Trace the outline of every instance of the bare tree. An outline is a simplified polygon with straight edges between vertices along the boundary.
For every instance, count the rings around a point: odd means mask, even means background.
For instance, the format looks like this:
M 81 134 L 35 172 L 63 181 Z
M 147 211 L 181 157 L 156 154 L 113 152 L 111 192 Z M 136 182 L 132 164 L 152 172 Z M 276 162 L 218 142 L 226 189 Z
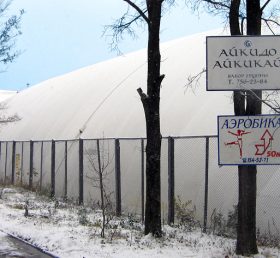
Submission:
M 7 13 L 10 6 L 12 2 L 12 0 L 0 0 L 0 19 L 2 20 L 0 24 L 0 62 L 5 65 L 14 61 L 16 57 L 20 54 L 20 51 L 14 50 L 16 39 L 21 34 L 20 27 L 20 23 L 25 10 L 20 10 L 19 15 L 13 15 L 6 19 Z M 0 69 L 3 70 L 5 69 Z
M 20 120 L 20 118 L 17 114 L 11 115 L 5 115 L 5 111 L 7 108 L 7 107 L 6 103 L 2 102 L 1 104 L 0 102 L 0 125 L 3 124 L 1 125 L 5 124 L 18 121 Z
M 226 26 L 230 25 L 231 32 L 234 35 L 239 35 L 237 34 L 246 35 L 246 24 L 248 16 L 247 11 L 247 0 L 237 0 L 239 1 L 231 0 L 185 0 L 186 4 L 195 12 L 198 12 L 202 10 L 206 10 L 207 12 L 216 16 L 220 16 Z M 280 6 L 279 1 L 275 0 L 262 0 L 259 2 L 263 4 L 260 6 L 261 14 L 262 27 L 266 26 L 268 30 L 270 30 L 272 34 L 275 34 L 274 29 L 280 26 L 279 16 Z M 236 21 L 233 24 L 233 19 Z M 235 25 L 235 28 L 231 27 Z M 235 17 L 234 19 L 233 14 Z
M 257 188 L 256 184 L 257 180 L 257 166 L 246 166 L 242 165 L 238 167 L 239 188 L 238 207 L 237 241 L 236 250 L 236 254 L 247 255 L 258 253 L 256 238 L 256 196 Z M 250 92 L 234 91 L 234 107 L 235 115 L 254 115 L 262 113 L 262 102 L 259 100 L 262 99 L 262 91 L 258 90 L 259 91 L 252 91 L 254 94 Z M 248 1 L 246 2 L 247 24 L 247 35 L 261 35 L 261 15 L 260 0 L 254 0 Z M 230 15 L 230 26 L 232 35 L 238 35 L 242 34 L 238 30 L 239 21 L 237 17 L 240 6 L 240 0 L 235 0 L 231 2 Z M 247 104 L 245 107 L 245 100 Z
M 246 27 L 246 31 L 247 35 L 261 35 L 262 20 L 273 33 L 272 27 L 275 25 L 279 26 L 278 21 L 272 18 L 276 11 L 280 9 L 276 6 L 270 7 L 268 14 L 265 11 L 272 0 L 263 1 L 263 5 L 261 6 L 260 0 L 223 0 L 218 1 L 212 0 L 197 0 L 192 7 L 196 9 L 202 4 L 209 12 L 224 15 L 229 21 L 231 35 L 243 35 Z M 238 210 L 237 241 L 236 250 L 236 254 L 249 255 L 258 253 L 256 241 L 256 194 L 257 190 L 256 186 L 257 176 L 257 167 L 254 165 L 252 166 L 238 165 L 239 185 Z M 249 90 L 247 91 L 233 91 L 234 109 L 235 115 L 256 115 L 262 113 L 262 103 L 270 103 L 266 100 L 262 100 L 262 90 Z
M 100 141 L 96 139 L 96 149 L 92 150 L 91 151 L 87 150 L 87 154 L 88 160 L 90 164 L 90 167 L 93 173 L 87 176 L 93 183 L 93 187 L 98 188 L 100 193 L 100 204 L 98 201 L 98 206 L 100 207 L 102 214 L 101 237 L 104 238 L 105 236 L 105 228 L 109 221 L 109 215 L 111 215 L 113 209 L 112 204 L 111 197 L 110 199 L 111 194 L 107 188 L 107 183 L 109 175 L 113 172 L 109 169 L 112 159 L 111 161 L 109 150 L 105 150 L 104 141 L 103 139 L 103 144 L 100 149 Z
M 12 0 L 0 0 L 0 20 L 1 18 L 0 27 L 0 64 L 4 65 L 0 72 L 2 72 L 5 70 L 4 66 L 12 62 L 17 58 L 21 51 L 14 50 L 16 39 L 21 34 L 20 27 L 20 23 L 25 10 L 20 10 L 19 15 L 12 15 L 7 20 L 7 15 L 8 9 L 12 2 Z M 4 110 L 7 109 L 7 105 L 3 102 L 4 103 L 0 103 L 0 109 L 1 113 L 0 118 L 0 124 L 4 124 L 21 120 L 17 114 L 11 115 L 6 116 Z
M 175 1 L 171 0 L 148 0 L 144 1 L 122 0 L 128 4 L 128 9 L 126 13 L 112 25 L 106 28 L 113 30 L 113 48 L 117 45 L 117 41 L 121 39 L 123 34 L 127 33 L 131 35 L 135 35 L 133 28 L 134 25 L 143 24 L 147 25 L 148 31 L 148 43 L 147 56 L 148 62 L 147 85 L 147 94 L 140 88 L 137 89 L 143 105 L 146 121 L 146 133 L 147 137 L 146 154 L 146 193 L 145 216 L 145 234 L 151 233 L 157 237 L 161 237 L 162 233 L 161 224 L 161 198 L 160 171 L 161 149 L 160 113 L 160 93 L 161 85 L 164 75 L 160 73 L 161 62 L 160 47 L 160 40 L 159 36 L 160 32 L 161 17 L 163 12 L 165 3 L 169 6 Z M 133 9 L 133 14 L 130 13 Z

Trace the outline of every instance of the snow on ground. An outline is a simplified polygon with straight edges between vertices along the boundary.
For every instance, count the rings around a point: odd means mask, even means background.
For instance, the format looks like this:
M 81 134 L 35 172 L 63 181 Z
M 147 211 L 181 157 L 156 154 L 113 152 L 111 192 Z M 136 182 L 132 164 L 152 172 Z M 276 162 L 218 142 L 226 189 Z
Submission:
M 110 222 L 110 228 L 106 229 L 104 240 L 100 236 L 100 232 L 101 212 L 56 200 L 50 199 L 20 188 L 0 188 L 0 230 L 7 232 L 23 239 L 59 257 L 75 258 L 76 257 L 107 257 L 144 257 L 173 258 L 180 257 L 213 258 L 238 257 L 234 254 L 235 244 L 234 240 L 211 235 L 202 234 L 200 230 L 192 232 L 187 232 L 178 228 L 166 226 L 163 227 L 164 235 L 162 239 L 156 239 L 149 235 L 143 235 L 143 227 L 135 216 L 131 216 L 119 218 L 112 218 Z M 280 257 L 280 250 L 264 248 L 259 248 L 260 254 L 255 256 L 256 258 L 267 257 Z M 28 209 L 28 217 L 24 215 Z

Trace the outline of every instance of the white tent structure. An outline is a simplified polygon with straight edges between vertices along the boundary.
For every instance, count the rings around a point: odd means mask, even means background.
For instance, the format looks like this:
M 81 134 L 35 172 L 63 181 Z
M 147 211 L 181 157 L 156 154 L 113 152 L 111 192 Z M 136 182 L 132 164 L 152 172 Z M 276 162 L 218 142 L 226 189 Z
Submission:
M 142 105 L 136 89 L 142 87 L 145 91 L 146 81 L 146 50 L 136 52 L 78 70 L 43 82 L 20 92 L 8 101 L 9 111 L 18 114 L 22 119 L 17 123 L 2 129 L 0 138 L 7 140 L 31 140 L 89 138 L 104 137 L 143 137 L 145 133 L 145 123 Z M 205 75 L 200 82 L 199 87 L 192 89 L 186 87 L 188 76 L 198 74 L 205 66 L 205 49 L 206 33 L 187 37 L 162 44 L 162 71 L 167 77 L 163 80 L 161 95 L 161 124 L 163 136 L 176 135 L 193 135 L 216 134 L 216 114 L 232 114 L 232 109 L 230 94 L 215 92 L 206 92 Z
M 14 91 L 0 90 L 0 102 L 4 101 L 13 96 L 17 93 Z
M 15 141 L 66 140 L 77 139 L 143 137 L 145 136 L 145 122 L 143 108 L 136 89 L 140 87 L 145 91 L 146 79 L 146 50 L 136 52 L 78 70 L 46 81 L 17 93 L 6 101 L 8 115 L 17 113 L 21 120 L 15 123 L 6 125 L 1 128 L 0 141 Z M 162 44 L 162 71 L 166 76 L 162 83 L 161 98 L 161 130 L 163 136 L 182 136 L 217 135 L 217 115 L 233 115 L 233 106 L 230 92 L 206 92 L 205 75 L 200 78 L 197 85 L 192 88 L 186 87 L 189 76 L 198 74 L 205 66 L 206 35 L 218 35 L 218 31 L 190 36 Z M 175 141 L 175 196 L 179 195 L 184 200 L 191 200 L 196 206 L 198 215 L 201 219 L 203 215 L 205 180 L 205 138 L 196 139 L 180 138 Z M 209 160 L 209 217 L 214 209 L 226 214 L 237 202 L 237 169 L 233 167 L 219 168 L 217 164 L 217 146 L 216 139 L 210 139 Z M 122 140 L 121 147 L 122 198 L 124 208 L 138 212 L 141 208 L 141 150 L 140 141 Z M 280 210 L 278 185 L 280 181 L 279 168 L 267 166 L 259 169 L 258 182 L 258 226 L 265 228 L 269 220 L 277 219 L 276 223 L 280 228 L 280 219 L 276 215 Z M 33 180 L 46 186 L 50 184 L 50 143 L 38 143 L 34 148 L 34 170 L 41 173 L 41 180 L 34 176 Z M 68 145 L 68 195 L 74 198 L 78 197 L 78 142 Z M 29 143 L 17 143 L 16 148 L 17 179 L 27 183 L 29 170 L 30 148 Z M 62 196 L 65 189 L 64 178 L 64 145 L 57 142 L 56 175 L 56 195 Z M 162 202 L 166 213 L 167 193 L 167 141 L 164 139 L 162 146 Z M 0 178 L 6 176 L 11 166 L 11 144 L 1 144 Z M 99 195 L 91 186 L 91 181 L 84 177 L 84 199 L 91 200 Z M 92 142 L 86 142 L 84 147 L 90 154 L 95 152 Z M 84 162 L 85 174 L 89 173 L 88 162 Z M 114 149 L 110 142 L 107 149 Z M 114 175 L 110 181 L 114 184 Z

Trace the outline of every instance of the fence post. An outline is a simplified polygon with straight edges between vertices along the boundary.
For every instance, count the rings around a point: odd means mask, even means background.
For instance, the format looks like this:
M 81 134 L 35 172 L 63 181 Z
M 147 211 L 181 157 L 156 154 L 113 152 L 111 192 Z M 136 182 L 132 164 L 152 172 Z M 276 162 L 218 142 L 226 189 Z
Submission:
M 2 141 L 0 141 L 0 163 L 2 162 Z M 0 183 L 3 179 L 4 178 L 0 178 Z M 2 164 L 0 164 L 0 165 L 1 165 Z
M 174 205 L 175 200 L 174 191 L 175 186 L 174 173 L 174 139 L 171 137 L 169 137 L 168 140 L 168 223 L 169 225 L 174 224 L 174 209 L 175 203 Z
M 68 168 L 67 166 L 68 158 L 68 143 L 66 139 L 65 144 L 65 165 L 64 163 L 65 167 L 65 171 L 64 186 L 64 198 L 67 199 L 67 187 L 68 173 L 67 175 L 68 171 L 67 172 Z
M 20 181 L 22 183 L 20 183 L 22 187 L 23 181 L 23 160 L 24 146 L 24 142 L 22 142 L 21 155 L 21 177 Z
M 12 150 L 12 184 L 16 183 L 15 182 L 15 163 L 16 147 L 16 143 L 17 142 L 13 141 Z
M 54 197 L 55 195 L 55 165 L 56 149 L 55 142 L 56 141 L 52 140 L 51 149 L 51 197 Z
M 79 139 L 79 205 L 82 205 L 83 203 L 83 155 L 84 157 L 83 152 L 83 140 L 81 139 Z
M 209 137 L 206 137 L 206 141 L 205 158 L 205 188 L 204 205 L 204 219 L 203 228 L 203 232 L 206 233 L 207 226 L 208 208 L 208 182 L 209 164 Z
M 120 159 L 120 144 L 119 139 L 115 139 L 115 179 L 116 201 L 116 216 L 121 216 L 121 176 Z
M 41 151 L 40 162 L 41 160 L 40 165 L 40 191 L 42 191 L 42 184 L 43 170 L 43 151 L 44 145 L 43 147 L 44 142 L 42 140 L 41 145 Z
M 29 188 L 32 189 L 33 179 L 33 161 L 34 147 L 34 143 L 31 139 L 30 144 L 30 159 L 29 174 Z
M 142 219 L 142 223 L 144 223 L 145 205 L 145 173 L 145 165 L 144 167 L 145 162 L 144 157 L 145 159 L 144 141 L 144 139 L 141 139 L 141 197 Z
M 4 180 L 4 184 L 6 184 L 6 182 L 7 178 L 6 180 L 7 174 L 7 160 L 8 146 L 8 142 L 6 142 L 6 146 L 5 159 L 5 171 Z

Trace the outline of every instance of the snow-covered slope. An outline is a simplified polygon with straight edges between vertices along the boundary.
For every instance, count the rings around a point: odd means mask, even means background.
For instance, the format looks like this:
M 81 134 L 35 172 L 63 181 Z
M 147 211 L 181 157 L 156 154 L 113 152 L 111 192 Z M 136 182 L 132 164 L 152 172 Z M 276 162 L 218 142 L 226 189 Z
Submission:
M 163 224 L 163 229 L 164 235 L 160 240 L 149 235 L 145 236 L 143 233 L 143 227 L 136 216 L 130 215 L 131 217 L 111 218 L 108 223 L 112 226 L 105 229 L 105 238 L 100 239 L 100 230 L 101 212 L 90 209 L 83 209 L 60 201 L 43 198 L 36 194 L 22 189 L 17 189 L 5 188 L 2 192 L 2 197 L 0 200 L 0 229 L 1 251 L 12 252 L 15 248 L 9 243 L 5 243 L 1 231 L 7 232 L 19 238 L 24 239 L 42 249 L 62 258 L 68 257 L 75 258 L 87 257 L 110 258 L 122 258 L 126 257 L 141 258 L 167 258 L 171 257 L 176 258 L 188 257 L 197 258 L 222 258 L 226 257 L 237 258 L 245 258 L 245 256 L 240 256 L 234 255 L 235 243 L 233 239 L 202 233 L 200 229 L 192 230 L 183 226 L 179 227 L 171 227 Z M 259 247 L 259 254 L 252 257 L 257 258 L 274 258 L 279 257 L 279 249 L 264 247 Z M 4 257 L 26 257 L 23 249 L 17 250 L 17 256 L 1 256 Z M 29 210 L 29 216 L 23 216 L 26 200 L 28 200 Z M 80 214 L 84 214 L 83 221 Z M 31 255 L 27 257 L 36 257 Z
M 138 137 L 145 136 L 145 123 L 142 105 L 136 89 L 141 87 L 146 91 L 146 49 L 78 70 L 46 81 L 22 91 L 8 101 L 9 112 L 12 114 L 17 113 L 22 119 L 15 124 L 9 125 L 1 130 L 1 140 L 26 140 L 86 138 L 107 137 Z M 232 108 L 230 93 L 206 92 L 205 75 L 201 78 L 199 87 L 190 90 L 185 87 L 189 76 L 200 72 L 205 65 L 205 47 L 206 35 L 219 34 L 215 31 L 190 36 L 162 44 L 162 71 L 166 76 L 162 83 L 161 104 L 161 115 L 162 135 L 193 135 L 216 134 L 216 115 L 221 114 L 232 114 Z

